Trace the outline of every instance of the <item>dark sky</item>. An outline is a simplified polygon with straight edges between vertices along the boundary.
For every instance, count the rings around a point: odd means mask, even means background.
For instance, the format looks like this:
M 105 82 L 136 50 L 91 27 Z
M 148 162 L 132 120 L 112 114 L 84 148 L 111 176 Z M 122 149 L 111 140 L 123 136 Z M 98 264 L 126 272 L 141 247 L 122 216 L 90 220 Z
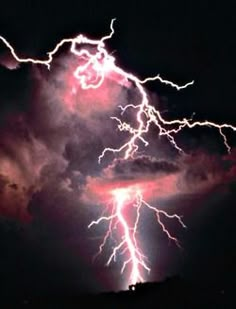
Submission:
M 97 291 L 123 288 L 119 262 L 108 268 L 104 266 L 106 259 L 102 257 L 93 263 L 91 258 L 97 250 L 98 243 L 96 239 L 104 230 L 87 230 L 88 223 L 99 215 L 101 208 L 92 200 L 90 205 L 83 202 L 83 189 L 90 178 L 101 179 L 105 168 L 112 163 L 112 156 L 99 167 L 96 160 L 103 148 L 115 140 L 110 132 L 112 124 L 106 120 L 112 115 L 106 109 L 103 114 L 97 109 L 86 112 L 86 104 L 91 102 L 91 98 L 81 96 L 83 115 L 65 113 L 62 102 L 66 89 L 63 79 L 67 77 L 67 67 L 71 70 L 72 61 L 68 56 L 68 48 L 63 47 L 55 58 L 55 65 L 49 73 L 45 67 L 22 64 L 14 71 L 5 67 L 12 62 L 7 48 L 0 42 L 0 247 L 0 275 L 1 285 L 7 293 L 27 293 L 69 291 Z M 0 11 L 0 34 L 10 42 L 20 56 L 42 58 L 63 38 L 76 36 L 80 32 L 92 38 L 99 38 L 108 33 L 111 19 L 116 17 L 114 37 L 107 43 L 108 50 L 114 54 L 120 67 L 143 78 L 159 73 L 162 77 L 182 85 L 194 79 L 196 83 L 182 92 L 157 82 L 150 83 L 146 86 L 154 103 L 164 110 L 167 118 L 190 117 L 195 112 L 194 119 L 230 123 L 235 125 L 235 58 L 236 50 L 234 42 L 235 30 L 235 16 L 232 5 L 211 5 L 206 2 L 195 5 L 189 2 L 184 5 L 166 1 L 127 1 L 123 4 L 119 1 L 69 1 L 21 1 L 5 2 Z M 188 230 L 183 230 L 174 225 L 170 227 L 182 242 L 182 251 L 169 244 L 154 221 L 148 217 L 143 239 L 150 258 L 152 271 L 149 280 L 159 280 L 177 273 L 190 278 L 224 283 L 233 280 L 235 273 L 235 230 L 236 148 L 235 134 L 227 130 L 228 139 L 233 151 L 229 156 L 217 132 L 208 128 L 189 131 L 180 134 L 178 141 L 189 154 L 188 158 L 180 158 L 166 140 L 160 141 L 154 138 L 156 132 L 151 132 L 151 146 L 147 155 L 164 160 L 178 166 L 182 191 L 169 196 L 159 202 L 162 207 L 167 207 L 169 211 L 183 214 Z M 113 86 L 102 100 L 115 99 L 116 103 L 128 98 Z M 132 177 L 132 169 L 125 176 Z M 145 171 L 149 177 L 154 177 L 152 173 Z M 137 177 L 144 177 L 140 170 Z M 113 177 L 118 177 L 114 168 Z

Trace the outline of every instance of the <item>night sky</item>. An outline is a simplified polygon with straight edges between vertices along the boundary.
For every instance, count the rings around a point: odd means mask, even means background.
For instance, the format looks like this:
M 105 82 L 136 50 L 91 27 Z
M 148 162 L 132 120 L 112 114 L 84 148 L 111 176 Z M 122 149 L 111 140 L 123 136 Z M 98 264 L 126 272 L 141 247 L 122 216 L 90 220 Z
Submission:
M 147 280 L 158 281 L 176 274 L 195 280 L 214 282 L 223 285 L 233 281 L 236 275 L 235 262 L 236 253 L 235 232 L 236 171 L 236 135 L 229 130 L 225 131 L 232 149 L 229 155 L 217 130 L 208 128 L 184 130 L 175 139 L 186 152 L 187 156 L 180 156 L 166 138 L 159 138 L 157 130 L 151 129 L 149 138 L 150 146 L 144 149 L 139 162 L 131 159 L 126 162 L 120 157 L 109 154 L 99 166 L 97 159 L 105 147 L 120 145 L 122 138 L 110 116 L 119 115 L 118 105 L 135 101 L 135 91 L 123 89 L 120 85 L 107 81 L 105 92 L 94 94 L 83 92 L 72 99 L 68 93 L 68 87 L 75 63 L 69 52 L 69 45 L 63 46 L 56 55 L 50 71 L 44 65 L 20 64 L 16 69 L 16 63 L 6 46 L 0 42 L 0 252 L 0 271 L 1 291 L 8 294 L 63 292 L 102 291 L 123 289 L 125 276 L 120 275 L 121 261 L 105 266 L 109 252 L 109 248 L 94 262 L 93 257 L 105 232 L 104 226 L 87 230 L 88 224 L 102 213 L 104 207 L 93 194 L 88 193 L 93 183 L 103 184 L 107 174 L 111 177 L 113 182 L 128 179 L 153 179 L 161 186 L 148 201 L 182 217 L 188 229 L 183 229 L 173 222 L 165 221 L 169 229 L 180 241 L 182 249 L 169 242 L 152 216 L 145 215 L 141 223 L 141 236 L 145 253 L 149 258 L 151 272 Z M 194 120 L 207 120 L 235 125 L 235 37 L 235 17 L 233 6 L 201 5 L 170 3 L 166 1 L 126 1 L 125 5 L 120 2 L 80 1 L 23 1 L 7 2 L 0 8 L 0 34 L 13 45 L 18 55 L 22 57 L 43 58 L 62 39 L 82 33 L 90 38 L 99 39 L 108 33 L 111 19 L 115 18 L 115 33 L 112 39 L 106 42 L 106 47 L 116 58 L 117 65 L 141 78 L 158 74 L 178 84 L 184 84 L 195 79 L 194 85 L 180 91 L 158 82 L 150 82 L 146 86 L 152 104 L 162 111 L 166 119 L 190 117 L 194 111 Z

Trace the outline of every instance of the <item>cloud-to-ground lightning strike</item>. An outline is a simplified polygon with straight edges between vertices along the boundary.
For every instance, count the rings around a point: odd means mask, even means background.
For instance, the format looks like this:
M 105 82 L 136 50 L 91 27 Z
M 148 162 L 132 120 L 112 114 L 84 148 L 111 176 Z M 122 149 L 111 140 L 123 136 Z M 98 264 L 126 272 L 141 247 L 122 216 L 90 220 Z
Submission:
M 163 231 L 167 236 L 169 240 L 174 241 L 177 246 L 180 246 L 178 239 L 172 236 L 165 226 L 161 219 L 161 215 L 162 215 L 170 219 L 177 219 L 183 228 L 187 228 L 179 215 L 171 215 L 164 211 L 156 208 L 147 203 L 143 198 L 142 189 L 130 186 L 128 187 L 115 189 L 110 192 L 113 200 L 113 208 L 111 215 L 107 216 L 103 216 L 89 224 L 89 228 L 104 221 L 109 221 L 109 228 L 99 248 L 99 253 L 101 253 L 109 237 L 113 237 L 114 230 L 120 229 L 121 237 L 121 241 L 114 247 L 110 256 L 107 262 L 108 266 L 112 260 L 116 261 L 118 251 L 126 255 L 126 257 L 121 270 L 121 274 L 130 263 L 131 266 L 130 279 L 131 285 L 144 280 L 142 273 L 143 269 L 150 273 L 150 269 L 147 264 L 147 257 L 143 254 L 138 242 L 136 235 L 138 231 L 138 224 L 140 219 L 141 211 L 144 208 L 151 210 L 155 213 L 157 220 Z M 132 225 L 125 217 L 124 213 L 128 206 L 135 208 L 135 218 Z
M 159 129 L 159 136 L 166 136 L 170 142 L 179 152 L 183 151 L 177 144 L 174 136 L 184 128 L 193 128 L 199 126 L 204 126 L 217 128 L 229 153 L 230 149 L 225 132 L 226 128 L 236 131 L 236 127 L 229 124 L 218 124 L 207 120 L 201 121 L 193 121 L 192 117 L 183 119 L 165 120 L 162 116 L 159 110 L 150 104 L 148 95 L 143 86 L 146 82 L 153 81 L 159 81 L 179 90 L 186 88 L 194 83 L 193 81 L 181 86 L 178 85 L 157 75 L 153 77 L 149 77 L 143 80 L 117 66 L 115 62 L 115 57 L 110 54 L 105 47 L 105 41 L 111 38 L 114 34 L 114 30 L 113 26 L 115 19 L 112 19 L 110 26 L 111 31 L 109 35 L 103 37 L 99 40 L 90 39 L 81 34 L 73 38 L 64 39 L 59 42 L 52 51 L 48 52 L 46 60 L 19 57 L 10 43 L 4 37 L 0 36 L 0 39 L 10 51 L 13 57 L 20 63 L 28 63 L 44 65 L 49 69 L 55 55 L 61 46 L 67 43 L 71 43 L 70 52 L 77 57 L 80 63 L 74 71 L 74 76 L 81 88 L 87 90 L 92 90 L 100 87 L 105 79 L 109 74 L 114 73 L 119 75 L 125 85 L 128 83 L 134 86 L 139 92 L 140 101 L 136 104 L 130 104 L 120 107 L 122 115 L 129 109 L 133 110 L 136 116 L 136 128 L 129 123 L 123 122 L 119 117 L 110 117 L 117 122 L 118 130 L 128 132 L 131 138 L 118 148 L 105 148 L 97 160 L 100 162 L 107 152 L 118 153 L 122 154 L 125 160 L 134 156 L 138 150 L 140 142 L 148 147 L 148 142 L 144 137 L 153 123 Z M 112 190 L 110 193 L 113 199 L 112 213 L 108 216 L 102 216 L 97 220 L 90 223 L 89 228 L 102 222 L 108 222 L 108 230 L 100 247 L 99 253 L 101 252 L 109 237 L 113 236 L 114 229 L 119 229 L 121 232 L 121 240 L 114 248 L 107 263 L 109 265 L 114 258 L 115 261 L 118 252 L 125 254 L 126 258 L 123 264 L 122 273 L 127 266 L 131 264 L 131 271 L 130 280 L 132 284 L 143 280 L 143 269 L 149 272 L 150 268 L 147 265 L 147 259 L 143 254 L 137 238 L 138 226 L 142 208 L 146 208 L 154 212 L 159 223 L 163 231 L 169 239 L 173 241 L 179 246 L 178 240 L 170 234 L 161 219 L 162 215 L 171 219 L 177 219 L 181 226 L 185 227 L 181 217 L 175 214 L 171 215 L 148 204 L 143 198 L 142 188 L 135 188 L 126 187 Z M 132 205 L 136 211 L 136 218 L 132 226 L 124 215 L 124 209 Z

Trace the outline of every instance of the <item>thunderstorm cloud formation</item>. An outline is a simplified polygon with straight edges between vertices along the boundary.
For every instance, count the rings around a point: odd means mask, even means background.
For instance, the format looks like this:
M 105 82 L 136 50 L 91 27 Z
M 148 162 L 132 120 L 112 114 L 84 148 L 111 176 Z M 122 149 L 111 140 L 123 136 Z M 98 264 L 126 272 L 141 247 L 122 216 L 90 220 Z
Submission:
M 102 212 L 102 204 L 108 200 L 113 190 L 126 187 L 142 188 L 143 198 L 148 202 L 160 205 L 161 209 L 169 210 L 170 214 L 178 213 L 178 207 L 168 206 L 168 200 L 172 206 L 174 200 L 177 206 L 184 197 L 192 200 L 196 197 L 206 196 L 216 191 L 224 194 L 231 189 L 236 180 L 236 153 L 234 148 L 230 154 L 212 154 L 200 146 L 186 154 L 173 153 L 173 149 L 166 147 L 167 137 L 159 138 L 155 129 L 144 136 L 151 143 L 146 147 L 140 147 L 140 151 L 126 160 L 118 153 L 107 153 L 99 164 L 98 159 L 105 147 L 120 147 L 129 137 L 129 132 L 118 130 L 112 117 L 120 117 L 121 113 L 120 105 L 134 104 L 141 97 L 132 83 L 123 80 L 117 73 L 110 74 L 97 89 L 82 89 L 73 76 L 77 57 L 65 53 L 55 58 L 50 71 L 43 67 L 23 64 L 9 71 L 2 66 L 0 73 L 5 84 L 0 93 L 1 100 L 6 108 L 1 116 L 0 139 L 0 216 L 9 217 L 21 222 L 29 224 L 33 235 L 32 242 L 43 237 L 42 226 L 47 226 L 48 232 L 62 239 L 65 248 L 76 253 L 80 263 L 88 268 L 99 242 L 90 242 L 90 238 L 95 237 L 92 231 L 87 229 L 88 224 Z M 129 110 L 122 116 L 125 122 L 135 124 L 134 112 Z M 153 106 L 161 105 L 156 96 L 147 92 Z M 182 205 L 179 210 L 181 215 L 190 212 L 184 208 L 191 205 Z M 15 87 L 14 94 L 7 95 Z M 10 64 L 4 64 L 9 70 Z M 27 90 L 22 92 L 22 88 Z

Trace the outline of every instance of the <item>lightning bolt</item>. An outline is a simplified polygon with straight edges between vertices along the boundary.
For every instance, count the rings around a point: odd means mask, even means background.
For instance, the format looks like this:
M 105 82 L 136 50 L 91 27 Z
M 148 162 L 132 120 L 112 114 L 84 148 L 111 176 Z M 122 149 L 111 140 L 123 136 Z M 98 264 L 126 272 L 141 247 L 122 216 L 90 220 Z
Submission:
M 230 152 L 230 148 L 225 131 L 228 130 L 236 131 L 236 127 L 227 123 L 219 124 L 207 120 L 201 121 L 193 121 L 193 117 L 180 119 L 166 120 L 162 117 L 160 111 L 150 104 L 147 92 L 144 87 L 145 83 L 152 81 L 158 81 L 176 89 L 180 90 L 194 84 L 194 80 L 181 86 L 162 78 L 159 74 L 155 76 L 141 79 L 131 73 L 125 71 L 116 64 L 114 56 L 108 52 L 105 45 L 105 41 L 112 38 L 114 31 L 113 26 L 115 19 L 112 19 L 110 26 L 110 33 L 99 40 L 90 39 L 81 34 L 75 37 L 61 40 L 52 51 L 48 51 L 46 59 L 23 58 L 18 56 L 13 47 L 4 37 L 0 36 L 0 39 L 10 51 L 15 60 L 21 63 L 29 63 L 43 65 L 50 69 L 54 56 L 62 45 L 70 43 L 70 52 L 79 60 L 79 64 L 75 69 L 73 73 L 75 78 L 82 89 L 93 91 L 101 86 L 105 79 L 111 73 L 117 73 L 124 85 L 130 84 L 137 89 L 140 97 L 138 104 L 128 104 L 124 106 L 119 106 L 121 112 L 121 116 L 130 108 L 136 116 L 136 124 L 133 126 L 117 117 L 110 117 L 116 122 L 118 130 L 130 133 L 130 137 L 124 144 L 117 148 L 106 147 L 98 158 L 99 164 L 107 152 L 122 154 L 125 160 L 132 157 L 137 153 L 140 143 L 147 147 L 149 143 L 145 138 L 146 133 L 148 133 L 151 125 L 157 126 L 159 132 L 159 136 L 165 136 L 177 151 L 183 152 L 183 149 L 175 142 L 175 135 L 185 128 L 191 129 L 195 127 L 209 127 L 217 129 L 222 138 L 227 151 Z M 169 219 L 176 219 L 182 227 L 186 227 L 178 214 L 171 215 L 164 211 L 152 206 L 143 199 L 142 188 L 135 188 L 127 187 L 112 190 L 111 195 L 113 203 L 111 214 L 107 216 L 101 216 L 98 220 L 90 222 L 89 227 L 107 222 L 108 228 L 98 253 L 101 253 L 109 237 L 113 238 L 114 231 L 119 229 L 122 235 L 118 244 L 114 247 L 108 260 L 107 265 L 116 260 L 118 253 L 125 255 L 126 257 L 122 267 L 121 272 L 125 270 L 128 265 L 131 265 L 130 281 L 134 284 L 139 281 L 143 281 L 143 271 L 151 272 L 147 262 L 147 257 L 143 254 L 137 238 L 138 230 L 138 226 L 142 210 L 146 209 L 155 213 L 157 221 L 169 240 L 180 246 L 178 240 L 172 236 L 162 221 L 163 216 Z M 125 211 L 130 205 L 135 212 L 135 220 L 131 225 L 125 215 Z
M 125 255 L 126 257 L 120 272 L 123 273 L 126 268 L 130 263 L 131 266 L 130 277 L 129 279 L 131 284 L 144 281 L 143 271 L 150 272 L 150 269 L 147 264 L 147 257 L 142 252 L 137 240 L 138 228 L 142 209 L 145 208 L 152 211 L 156 216 L 157 221 L 169 240 L 174 242 L 179 248 L 180 246 L 178 239 L 171 235 L 160 218 L 163 216 L 169 219 L 175 219 L 180 223 L 183 228 L 187 228 L 179 215 L 171 215 L 164 211 L 150 205 L 144 200 L 141 188 L 131 187 L 133 186 L 111 190 L 111 194 L 113 202 L 113 207 L 111 215 L 107 216 L 102 216 L 98 219 L 92 222 L 87 226 L 90 228 L 95 225 L 105 222 L 109 222 L 108 230 L 99 248 L 98 254 L 100 254 L 106 244 L 109 237 L 114 239 L 113 235 L 115 230 L 120 229 L 121 238 L 119 236 L 120 241 L 113 249 L 106 264 L 108 267 L 113 260 L 116 261 L 118 254 Z M 134 208 L 135 216 L 133 226 L 126 217 L 125 212 L 130 207 Z
M 115 64 L 115 57 L 108 53 L 105 47 L 105 41 L 112 38 L 114 31 L 113 26 L 115 19 L 112 19 L 110 26 L 111 32 L 99 40 L 93 40 L 88 38 L 81 34 L 73 38 L 62 39 L 53 50 L 47 53 L 48 58 L 44 60 L 29 58 L 22 58 L 17 55 L 13 47 L 4 37 L 0 36 L 0 40 L 8 47 L 12 55 L 18 62 L 25 63 L 29 63 L 45 65 L 49 69 L 55 55 L 61 46 L 67 43 L 71 43 L 70 51 L 81 60 L 82 64 L 77 67 L 74 72 L 74 76 L 79 82 L 82 89 L 96 89 L 101 86 L 105 78 L 110 72 L 114 72 L 118 74 L 122 77 L 124 84 L 128 81 L 132 83 L 137 88 L 141 98 L 139 104 L 130 104 L 120 107 L 122 115 L 129 108 L 133 109 L 136 113 L 137 126 L 133 127 L 129 124 L 116 117 L 110 117 L 117 122 L 117 126 L 120 131 L 125 131 L 129 132 L 131 136 L 129 140 L 118 148 L 106 147 L 98 159 L 99 164 L 107 152 L 118 153 L 124 152 L 124 158 L 127 159 L 134 156 L 139 148 L 138 142 L 141 141 L 146 147 L 150 143 L 143 137 L 149 130 L 151 124 L 154 124 L 159 130 L 159 136 L 166 136 L 170 142 L 178 152 L 183 152 L 183 149 L 177 145 L 174 136 L 184 128 L 193 128 L 199 126 L 204 126 L 216 128 L 219 132 L 223 139 L 224 144 L 229 153 L 231 149 L 226 136 L 223 130 L 228 129 L 236 131 L 236 127 L 227 123 L 219 124 L 207 120 L 201 121 L 193 121 L 192 117 L 189 119 L 175 119 L 171 121 L 165 120 L 161 115 L 160 111 L 156 110 L 149 102 L 147 93 L 143 86 L 146 82 L 159 80 L 158 81 L 168 85 L 179 90 L 183 89 L 193 84 L 194 81 L 189 82 L 184 85 L 180 86 L 169 80 L 163 79 L 159 74 L 153 77 L 148 77 L 142 80 L 130 73 L 126 72 Z M 93 49 L 92 53 L 88 48 L 81 48 L 81 46 L 88 46 Z

